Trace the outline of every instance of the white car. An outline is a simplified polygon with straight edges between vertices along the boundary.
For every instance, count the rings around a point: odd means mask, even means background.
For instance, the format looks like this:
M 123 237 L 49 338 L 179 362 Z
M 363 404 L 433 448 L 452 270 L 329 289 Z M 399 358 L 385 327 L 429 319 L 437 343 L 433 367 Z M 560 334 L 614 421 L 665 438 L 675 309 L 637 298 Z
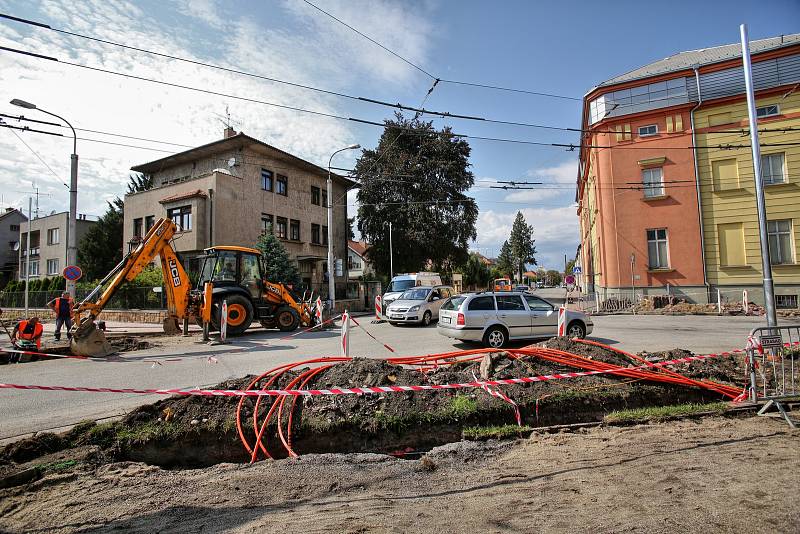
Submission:
M 386 315 L 390 324 L 395 325 L 402 323 L 420 323 L 425 326 L 438 319 L 441 305 L 451 297 L 453 290 L 448 286 L 436 286 L 434 287 L 417 287 L 404 291 L 398 299 L 392 302 L 386 309 Z

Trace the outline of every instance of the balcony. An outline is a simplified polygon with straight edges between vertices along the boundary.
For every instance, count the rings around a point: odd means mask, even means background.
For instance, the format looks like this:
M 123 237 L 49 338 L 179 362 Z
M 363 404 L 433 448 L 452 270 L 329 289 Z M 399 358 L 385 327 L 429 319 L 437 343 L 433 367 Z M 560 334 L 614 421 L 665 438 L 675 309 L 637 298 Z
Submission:
M 37 246 L 36 247 L 32 247 L 30 250 L 30 254 L 32 257 L 35 256 L 39 256 L 40 254 L 40 248 L 41 247 Z M 28 253 L 28 249 L 24 248 L 22 250 L 22 257 L 26 257 Z

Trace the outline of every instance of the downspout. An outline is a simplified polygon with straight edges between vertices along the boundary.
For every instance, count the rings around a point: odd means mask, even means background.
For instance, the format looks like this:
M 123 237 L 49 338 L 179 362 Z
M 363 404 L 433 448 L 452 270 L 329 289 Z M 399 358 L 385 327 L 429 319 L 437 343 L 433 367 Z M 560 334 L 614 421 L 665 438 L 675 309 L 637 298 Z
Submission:
M 213 237 L 214 237 L 213 229 L 214 221 L 214 212 L 213 197 L 214 191 L 213 187 L 208 189 L 209 205 L 209 234 L 208 247 L 213 247 L 214 245 Z
M 701 253 L 703 273 L 703 282 L 707 292 L 707 299 L 710 299 L 710 289 L 708 281 L 705 248 L 704 229 L 702 213 L 701 195 L 696 136 L 694 114 L 697 109 L 702 105 L 703 101 L 698 68 L 693 66 L 698 96 L 698 103 L 690 110 L 690 122 L 692 133 L 692 140 L 697 201 L 701 247 Z

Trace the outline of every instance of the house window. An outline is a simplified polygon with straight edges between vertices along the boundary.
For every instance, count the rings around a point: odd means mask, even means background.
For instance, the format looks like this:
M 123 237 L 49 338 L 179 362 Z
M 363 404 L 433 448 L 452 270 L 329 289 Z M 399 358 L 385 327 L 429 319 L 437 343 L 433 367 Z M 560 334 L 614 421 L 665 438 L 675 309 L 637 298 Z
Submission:
M 747 265 L 744 238 L 743 223 L 727 223 L 718 225 L 718 236 L 720 264 L 723 266 L 742 266 Z
M 13 225 L 10 225 L 10 230 L 18 232 L 20 230 L 20 226 L 15 224 L 11 224 Z
M 262 168 L 261 173 L 261 184 L 262 190 L 267 191 L 273 191 L 273 173 L 270 171 Z
M 667 229 L 653 229 L 647 231 L 649 266 L 650 269 L 665 269 L 669 267 L 668 254 Z
M 145 233 L 149 232 L 152 227 L 154 226 L 155 222 L 155 216 L 150 215 L 152 216 L 149 216 L 145 217 Z
M 314 244 L 319 244 L 321 243 L 320 238 L 320 225 L 318 224 L 311 224 L 311 242 Z
M 171 208 L 167 210 L 167 218 L 171 219 L 178 227 L 178 231 L 191 231 L 192 225 L 191 206 L 180 206 L 182 207 Z
M 322 244 L 324 245 L 328 245 L 328 226 L 322 226 Z
M 322 190 L 322 206 L 327 208 L 328 206 L 328 194 L 327 190 Z
M 798 295 L 776 295 L 776 308 L 781 309 L 794 309 L 798 308 Z
M 290 220 L 290 239 L 296 241 L 300 241 L 300 221 L 296 220 Z
M 644 195 L 646 198 L 664 196 L 665 192 L 663 178 L 662 168 L 658 167 L 656 168 L 643 169 L 642 173 L 642 177 L 644 188 Z
M 47 275 L 56 275 L 60 274 L 59 271 L 59 259 L 47 259 Z
M 59 234 L 59 228 L 53 228 L 47 230 L 47 245 L 56 245 L 60 243 Z
M 756 112 L 757 118 L 761 118 L 773 116 L 778 115 L 780 112 L 779 106 L 776 104 L 772 104 L 774 105 L 769 105 L 756 108 Z
M 38 276 L 39 274 L 39 261 L 37 260 L 31 260 L 29 263 L 29 275 L 32 276 Z
M 658 133 L 658 126 L 655 124 L 649 125 L 638 128 L 639 136 L 641 137 L 657 135 Z
M 142 231 L 143 219 L 141 218 L 137 218 L 133 220 L 133 236 L 136 237 L 142 237 Z M 49 238 L 49 231 L 48 233 L 48 240 Z
M 276 222 L 276 235 L 278 238 L 287 239 L 287 219 L 282 217 L 277 217 Z
M 276 193 L 284 196 L 288 196 L 288 180 L 286 176 L 281 175 L 277 175 L 276 186 Z
M 320 205 L 320 196 L 321 192 L 319 187 L 311 186 L 311 203 L 314 205 Z
M 783 153 L 779 153 L 775 154 L 767 154 L 761 156 L 761 170 L 764 185 L 771 185 L 785 182 L 784 165 L 785 158 Z
M 767 221 L 767 229 L 770 258 L 773 264 L 789 264 L 794 263 L 792 247 L 792 221 L 788 220 L 777 220 Z
M 269 234 L 273 232 L 273 216 L 270 214 L 266 214 L 262 213 L 261 220 L 262 230 L 261 228 L 263 234 Z

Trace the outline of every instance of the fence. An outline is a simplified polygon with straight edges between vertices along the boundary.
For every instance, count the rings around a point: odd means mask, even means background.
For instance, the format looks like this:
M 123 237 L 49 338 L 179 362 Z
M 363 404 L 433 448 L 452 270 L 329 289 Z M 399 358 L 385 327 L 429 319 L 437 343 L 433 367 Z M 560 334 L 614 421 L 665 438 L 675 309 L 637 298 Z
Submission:
M 107 305 L 105 309 L 126 309 L 161 310 L 166 308 L 166 299 L 161 287 L 156 288 L 150 287 L 124 287 L 119 289 Z M 45 308 L 50 301 L 61 296 L 62 291 L 30 291 L 28 295 L 30 308 Z M 5 291 L 0 293 L 0 308 L 25 308 L 25 291 L 19 291 L 11 292 Z M 78 289 L 76 293 L 76 299 L 79 303 L 91 291 Z M 155 293 L 154 288 L 160 291 Z
M 758 413 L 763 416 L 773 406 L 778 409 L 781 415 L 793 428 L 797 428 L 797 423 L 790 418 L 784 406 L 785 401 L 793 398 L 800 399 L 800 383 L 798 359 L 800 359 L 800 325 L 760 327 L 751 330 L 748 346 L 748 368 L 750 376 L 750 400 L 756 402 L 763 401 L 767 402 Z

